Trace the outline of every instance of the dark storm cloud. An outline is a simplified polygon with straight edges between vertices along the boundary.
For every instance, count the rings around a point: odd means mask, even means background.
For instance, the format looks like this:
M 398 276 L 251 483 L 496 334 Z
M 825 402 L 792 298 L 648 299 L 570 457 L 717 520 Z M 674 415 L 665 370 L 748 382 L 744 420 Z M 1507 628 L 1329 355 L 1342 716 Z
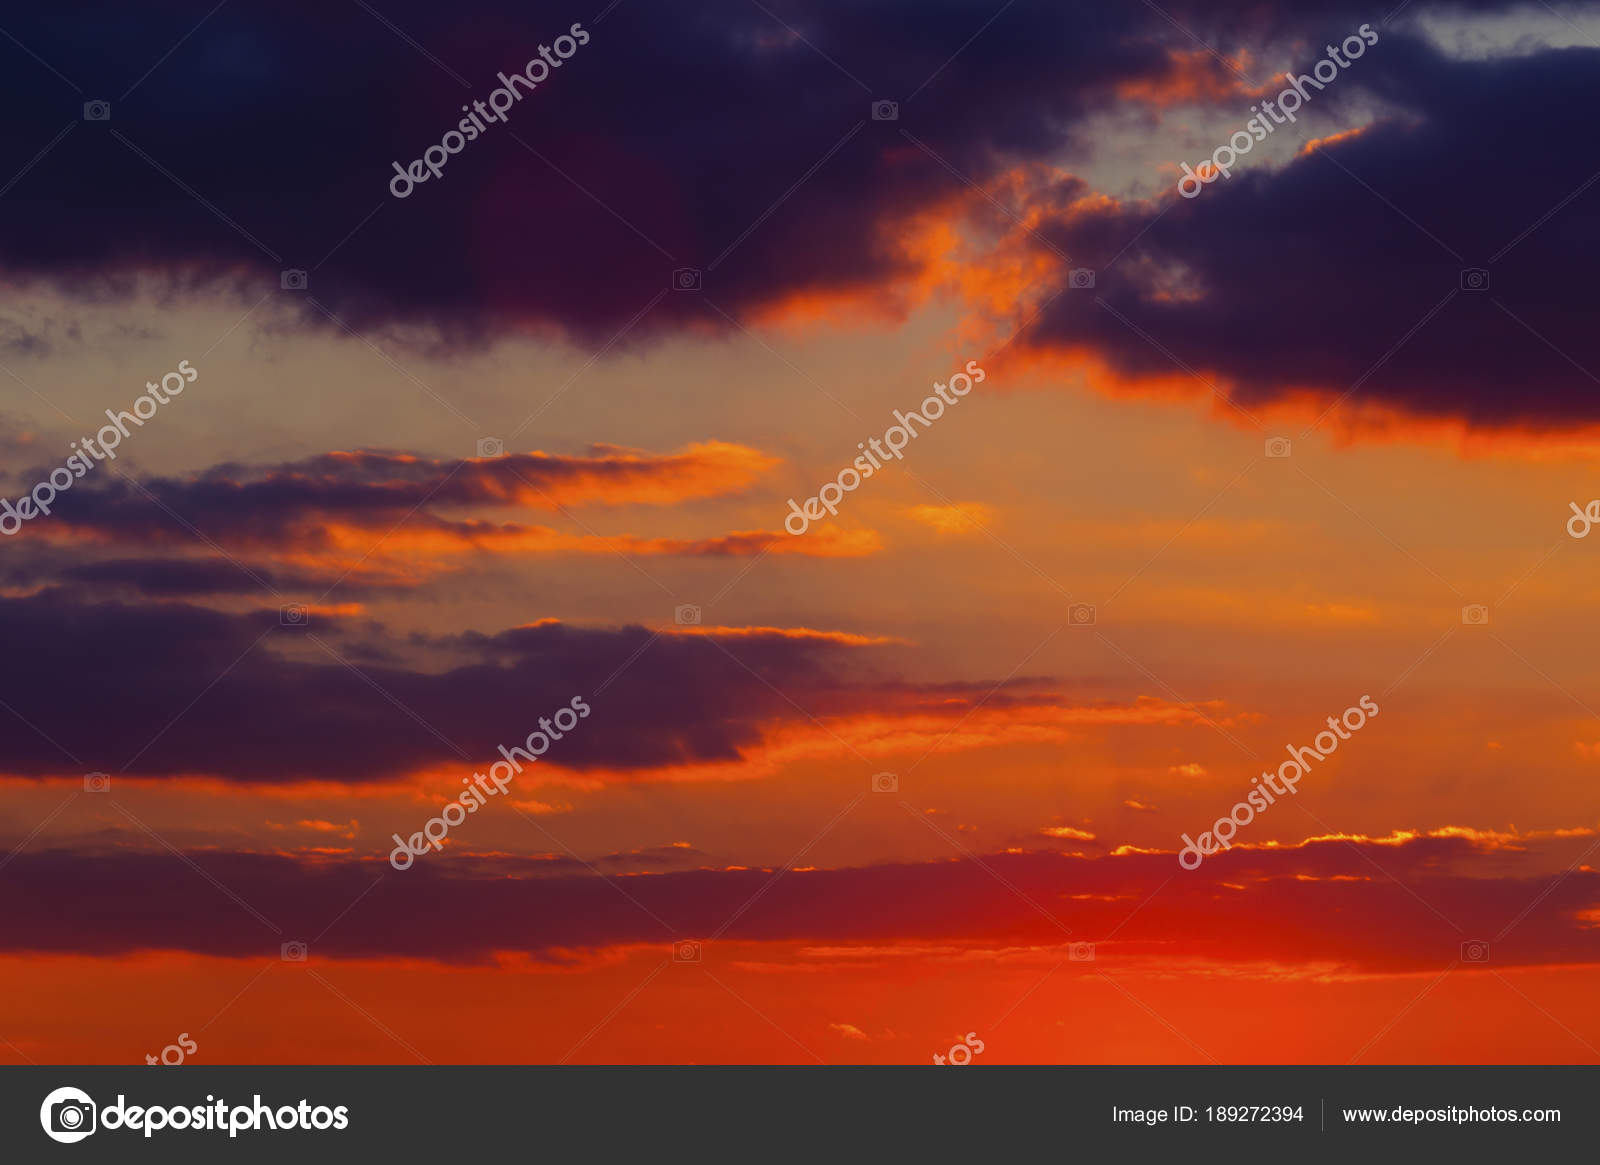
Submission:
M 1592 131 L 1592 111 L 1600 101 L 1600 51 L 1588 48 L 1548 51 L 1518 59 L 1452 62 L 1402 37 L 1386 37 L 1328 90 L 1364 85 L 1392 110 L 1358 136 L 1326 144 L 1275 172 L 1247 154 L 1229 179 L 1217 179 L 1191 200 L 1167 196 L 1157 206 L 1065 209 L 1047 232 L 1087 266 L 1108 263 L 1125 242 L 1149 227 L 1138 243 L 1098 277 L 1094 292 L 1066 291 L 1045 312 L 1023 341 L 1036 348 L 1089 348 L 1124 378 L 1183 377 L 1177 361 L 1217 379 L 1245 407 L 1307 388 L 1332 397 L 1354 388 L 1351 407 L 1373 402 L 1416 415 L 1458 417 L 1477 424 L 1543 427 L 1600 419 L 1600 333 L 1592 326 L 1600 305 L 1592 258 L 1600 241 L 1600 153 Z M 1463 268 L 1488 268 L 1488 290 L 1462 290 Z
M 136 271 L 163 270 L 188 286 L 235 281 L 251 302 L 288 267 L 313 268 L 310 292 L 357 327 L 410 320 L 462 335 L 549 324 L 592 336 L 609 335 L 667 286 L 677 266 L 708 268 L 705 289 L 724 309 L 743 312 L 805 289 L 877 286 L 910 270 L 880 229 L 958 191 L 949 174 L 895 132 L 909 127 L 955 164 L 983 176 L 1005 152 L 1036 154 L 1066 141 L 1074 117 L 1116 79 L 1164 70 L 1161 48 L 1133 34 L 1152 19 L 1146 10 L 1041 5 L 996 21 L 905 108 L 901 123 L 870 121 L 872 100 L 907 98 L 995 13 L 993 5 L 968 3 L 788 7 L 779 21 L 742 0 L 678 7 L 632 5 L 587 28 L 593 39 L 404 201 L 390 196 L 391 162 L 417 159 L 493 89 L 586 14 L 567 6 L 385 4 L 384 15 L 437 58 L 436 65 L 360 8 L 294 1 L 259 11 L 220 11 L 123 101 L 118 94 L 194 23 L 187 6 L 98 11 L 90 21 L 69 7 L 17 14 L 15 37 L 113 103 L 111 121 L 79 123 L 8 195 L 0 252 L 13 278 L 39 274 L 97 293 Z M 30 75 L 16 138 L 41 148 L 81 113 L 82 98 L 18 52 L 13 67 Z M 673 295 L 657 307 L 643 329 L 718 321 L 694 296 Z M 840 151 L 768 218 L 765 212 L 837 145 Z M 378 206 L 380 212 L 319 269 L 316 264 Z M 153 165 L 167 169 L 217 209 L 211 213 Z
M 722 442 L 705 442 L 672 454 L 652 454 L 605 445 L 594 445 L 584 457 L 521 452 L 483 459 L 433 459 L 408 453 L 370 450 L 328 453 L 276 465 L 225 464 L 182 477 L 135 479 L 105 471 L 53 499 L 49 524 L 22 528 L 41 539 L 187 547 L 198 534 L 229 544 L 303 552 L 339 544 L 337 527 L 377 528 L 391 533 L 402 523 L 461 540 L 511 529 L 477 521 L 452 523 L 435 510 L 508 507 L 554 510 L 577 504 L 653 504 L 735 493 L 776 462 L 755 450 Z M 23 481 L 45 481 L 47 468 L 19 473 Z M 170 574 L 168 592 L 183 585 Z M 198 584 L 198 571 L 189 568 L 186 576 Z M 0 498 L 0 513 L 13 503 Z
M 94 295 L 131 287 L 131 275 L 159 270 L 187 288 L 234 282 L 248 302 L 277 285 L 280 268 L 312 268 L 310 294 L 359 327 L 398 321 L 433 324 L 456 336 L 552 325 L 591 337 L 609 336 L 664 289 L 677 266 L 706 268 L 705 294 L 739 314 L 809 291 L 880 288 L 916 270 L 895 244 L 899 225 L 966 189 L 945 164 L 982 183 L 1014 163 L 1093 149 L 1077 125 L 1128 80 L 1160 82 L 1195 45 L 1151 5 L 900 0 L 873 4 L 787 4 L 772 12 L 740 0 L 675 7 L 630 4 L 585 27 L 592 39 L 405 200 L 390 196 L 391 163 L 409 164 L 459 123 L 462 103 L 480 101 L 587 13 L 552 5 L 383 5 L 385 17 L 427 51 L 421 53 L 361 8 L 290 0 L 261 11 L 222 9 L 194 29 L 196 12 L 177 3 L 84 12 L 53 5 L 14 15 L 12 35 L 112 106 L 110 121 L 79 122 L 83 97 L 13 46 L 14 70 L 30 82 L 13 106 L 17 140 L 42 149 L 69 123 L 77 124 L 6 196 L 0 253 L 13 279 L 41 274 Z M 1258 36 L 1310 35 L 1345 26 L 1345 4 L 1312 5 L 1288 20 L 1256 5 L 1172 4 L 1176 18 L 1230 52 Z M 672 294 L 639 327 L 726 326 L 692 295 Z M 900 121 L 871 121 L 874 99 L 900 102 Z M 139 75 L 193 28 L 193 35 L 142 81 Z
M 0 602 L 0 634 L 9 658 L 0 685 L 9 726 L 0 737 L 0 771 L 25 775 L 83 768 L 151 775 L 210 773 L 251 782 L 315 778 L 356 783 L 393 778 L 440 764 L 484 767 L 578 695 L 592 704 L 594 714 L 559 742 L 549 759 L 567 767 L 631 769 L 685 762 L 732 760 L 761 740 L 763 723 L 800 716 L 768 683 L 799 699 L 838 704 L 848 648 L 816 640 L 742 639 L 721 650 L 711 636 L 658 636 L 640 627 L 600 630 L 543 624 L 474 640 L 482 650 L 458 652 L 470 661 L 435 673 L 387 661 L 361 666 L 359 675 L 341 661 L 357 658 L 356 627 L 341 635 L 341 622 L 313 614 L 308 627 L 281 627 L 278 610 L 239 616 L 173 602 L 147 607 L 80 603 L 58 591 Z
M 357 328 L 417 323 L 456 341 L 549 329 L 588 341 L 608 339 L 637 317 L 631 337 L 731 326 L 705 300 L 741 317 L 815 293 L 864 292 L 890 299 L 928 274 L 902 244 L 926 211 L 984 204 L 955 173 L 988 185 L 1033 163 L 1067 168 L 1097 152 L 1084 118 L 1116 106 L 1132 82 L 1159 91 L 1185 60 L 1220 80 L 1231 76 L 1194 38 L 1238 59 L 1261 85 L 1384 13 L 1342 0 L 1276 8 L 1258 3 L 793 3 L 771 10 L 737 0 L 693 6 L 622 5 L 586 28 L 592 40 L 403 201 L 389 195 L 390 163 L 418 158 L 495 86 L 586 14 L 549 6 L 385 4 L 385 16 L 426 54 L 362 9 L 291 0 L 264 11 L 223 8 L 195 29 L 196 11 L 173 2 L 127 10 L 47 5 L 15 14 L 9 32 L 94 95 L 112 99 L 111 121 L 79 121 L 82 95 L 13 45 L 12 74 L 29 80 L 11 104 L 16 140 L 40 150 L 73 125 L 5 194 L 0 260 L 14 284 L 42 278 L 92 296 L 131 294 L 139 276 L 254 303 L 288 266 L 312 269 L 310 295 Z M 1458 296 L 1361 384 L 1362 399 L 1492 423 L 1589 417 L 1595 358 L 1591 272 L 1595 187 L 1508 250 L 1504 248 L 1600 169 L 1587 119 L 1597 95 L 1596 50 L 1574 49 L 1500 61 L 1446 61 L 1407 31 L 1415 3 L 1324 97 L 1308 123 L 1381 108 L 1375 128 L 1274 174 L 1247 167 L 1170 211 L 1102 277 L 1098 295 L 1179 358 L 1229 381 L 1244 403 L 1302 387 L 1338 394 L 1369 372 L 1457 284 L 1462 266 L 1491 266 L 1492 292 Z M 1026 338 L 1035 345 L 1088 347 L 1134 378 L 1172 371 L 1172 362 L 1089 296 L 1063 296 Z M 1042 229 L 1078 264 L 1104 267 L 1166 205 L 1091 210 Z M 704 294 L 666 292 L 673 269 L 705 268 Z M 1510 11 L 1510 3 L 1481 0 L 1440 10 L 1458 15 Z M 899 101 L 899 121 L 870 120 L 873 98 Z M 284 292 L 316 327 L 334 327 L 317 307 Z M 1245 118 L 1249 96 L 1205 98 Z M 1023 197 L 1014 211 L 1052 211 Z
M 636 771 L 683 764 L 737 762 L 761 745 L 772 728 L 821 718 L 924 710 L 928 694 L 877 679 L 869 668 L 870 648 L 831 638 L 755 630 L 674 634 L 637 627 L 597 628 L 542 622 L 489 635 L 471 634 L 440 640 L 414 635 L 408 645 L 436 661 L 431 671 L 396 654 L 407 645 L 376 624 L 312 612 L 305 626 L 282 625 L 278 609 L 236 615 L 173 601 L 142 606 L 85 602 L 56 589 L 24 598 L 0 598 L 0 641 L 7 645 L 7 665 L 0 678 L 0 773 L 32 776 L 91 769 L 148 776 L 213 775 L 246 783 L 315 779 L 362 785 L 449 765 L 480 772 L 579 696 L 593 713 L 549 748 L 548 760 L 570 769 Z M 992 685 L 975 681 L 960 700 L 941 688 L 937 706 L 947 716 L 960 717 L 982 705 Z

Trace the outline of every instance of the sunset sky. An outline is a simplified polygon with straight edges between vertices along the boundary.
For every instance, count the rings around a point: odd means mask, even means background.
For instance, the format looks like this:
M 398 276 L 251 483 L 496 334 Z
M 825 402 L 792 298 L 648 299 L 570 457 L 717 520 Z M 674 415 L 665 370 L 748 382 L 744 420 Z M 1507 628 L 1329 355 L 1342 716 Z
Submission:
M 975 1032 L 978 1062 L 1591 1062 L 1600 1058 L 1600 543 L 1574 515 L 1599 496 L 1600 4 L 977 0 L 559 5 L 152 1 L 34 7 L 0 18 L 12 111 L 0 215 L 0 1063 L 139 1063 L 188 1034 L 198 1063 L 925 1063 Z M 1193 870 L 1178 855 L 1364 697 L 1380 710 Z M 1347 39 L 1333 77 L 1217 174 L 1215 151 Z M 496 793 L 489 767 L 578 700 L 588 712 Z M 468 788 L 490 791 L 410 862 L 390 855 Z M 784 520 L 847 469 L 859 482 L 797 536 Z M 887 434 L 928 399 L 953 402 L 906 441 Z M 873 440 L 904 446 L 866 479 L 850 468 Z M 165 399 L 98 437 L 169 373 Z

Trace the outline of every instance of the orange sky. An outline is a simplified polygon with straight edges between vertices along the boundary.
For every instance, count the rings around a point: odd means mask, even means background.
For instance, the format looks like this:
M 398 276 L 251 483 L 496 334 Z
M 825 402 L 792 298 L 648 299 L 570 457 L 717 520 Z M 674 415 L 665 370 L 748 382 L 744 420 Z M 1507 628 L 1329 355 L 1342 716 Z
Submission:
M 1203 158 L 1272 86 L 1266 60 L 1319 51 L 1276 17 L 1209 52 L 1140 17 L 1095 32 L 1120 49 L 1067 96 L 1020 70 L 1041 122 L 949 140 L 908 116 L 762 175 L 748 255 L 635 303 L 614 235 L 682 263 L 668 223 L 724 208 L 655 155 L 595 132 L 560 157 L 590 181 L 584 219 L 525 214 L 520 170 L 473 172 L 489 144 L 374 227 L 430 247 L 428 196 L 463 198 L 466 243 L 415 258 L 439 283 L 417 287 L 355 244 L 302 295 L 216 253 L 180 254 L 159 222 L 128 228 L 149 253 L 100 255 L 107 291 L 11 248 L 0 416 L 0 498 L 19 501 L 150 377 L 190 359 L 198 379 L 0 546 L 0 919 L 0 1062 L 138 1062 L 187 1033 L 199 1062 L 925 1063 L 971 1032 L 989 1063 L 1588 1062 L 1600 1057 L 1600 752 L 1592 543 L 1566 525 L 1593 494 L 1597 442 L 1565 295 L 1576 225 L 1559 213 L 1516 235 L 1571 185 L 1563 168 L 1494 194 L 1492 229 L 1430 187 L 1404 186 L 1406 155 L 1451 147 L 1461 88 L 1374 94 L 1353 79 L 1236 176 L 1183 201 L 1173 158 Z M 1527 92 L 1532 58 L 1583 52 L 1535 20 L 1527 37 L 1422 5 L 1393 29 L 1426 72 Z M 1363 285 L 1338 263 L 1375 245 L 1365 185 L 1318 186 L 1339 158 L 1395 189 L 1451 243 L 1383 217 L 1395 265 Z M 495 234 L 507 210 L 560 226 L 553 266 L 581 239 L 600 247 L 563 299 L 498 261 L 524 257 L 525 233 Z M 1248 800 L 1264 778 L 1366 701 L 1378 710 L 1269 803 Z M 1468 239 L 1510 240 L 1499 313 L 1459 283 Z M 1243 803 L 1251 817 L 1194 870 L 1179 855 Z M 723 52 L 768 65 L 807 45 L 766 31 Z M 450 827 L 399 869 L 390 854 L 433 819 Z M 802 535 L 784 523 L 837 483 Z M 816 187 L 771 204 L 819 156 Z M 512 774 L 505 753 L 547 745 Z
M 496 753 L 290 783 L 116 772 L 109 795 L 83 792 L 81 770 L 65 761 L 8 781 L 5 805 L 24 894 L 35 857 L 146 855 L 178 920 L 198 901 L 255 933 L 222 942 L 203 925 L 83 944 L 57 933 L 0 961 L 13 1005 L 0 1019 L 3 1055 L 37 1061 L 132 1061 L 188 1032 L 211 1061 L 920 1061 L 976 1030 L 991 1062 L 1585 1060 L 1600 1032 L 1591 998 L 1593 770 L 1600 760 L 1583 658 L 1583 543 L 1566 538 L 1556 497 L 1581 496 L 1582 464 L 1297 436 L 1289 462 L 1261 455 L 1262 438 L 1195 411 L 1060 392 L 1028 379 L 972 397 L 904 463 L 850 495 L 831 529 L 873 533 L 876 549 L 859 557 L 647 555 L 629 542 L 781 525 L 785 499 L 842 462 L 838 439 L 807 453 L 727 420 L 705 436 L 746 447 L 765 480 L 706 499 L 568 499 L 552 520 L 566 538 L 620 543 L 594 554 L 556 546 L 450 548 L 370 525 L 341 527 L 338 557 L 296 549 L 320 519 L 305 513 L 290 543 L 234 544 L 253 563 L 400 578 L 404 585 L 349 598 L 304 591 L 317 643 L 275 626 L 253 651 L 323 670 L 377 664 L 356 646 L 421 631 L 411 666 L 439 673 L 472 657 L 460 633 L 643 625 L 653 645 L 705 643 L 759 705 L 735 751 L 640 764 L 550 757 L 418 862 L 432 877 L 484 861 L 548 855 L 552 877 L 613 880 L 623 910 L 632 886 L 697 871 L 760 874 L 657 929 L 622 926 L 610 941 L 531 920 L 500 954 L 407 940 L 409 872 L 389 868 L 390 834 L 413 832 Z M 1175 851 L 1246 795 L 1251 777 L 1366 693 L 1384 710 L 1239 839 L 1290 846 L 1327 834 L 1376 839 L 1455 828 L 1491 832 L 1445 859 L 1405 843 L 1327 842 L 1356 867 L 1312 874 L 1257 848 L 1180 870 Z M 359 881 L 257 907 L 280 892 L 226 872 L 249 853 L 351 867 Z M 844 888 L 853 871 L 904 869 L 906 899 L 952 862 L 972 874 L 948 900 L 918 900 L 910 922 Z M 208 675 L 194 674 L 158 700 L 174 742 L 206 707 Z M 1026 891 L 997 862 L 1053 852 L 1081 855 Z M 807 915 L 762 882 L 794 886 L 822 869 L 844 874 Z M 910 403 L 919 384 L 839 377 L 837 389 Z M 593 692 L 585 732 L 627 738 L 631 725 Z M 244 619 L 265 606 L 250 594 L 154 602 L 205 605 Z M 386 951 L 339 949 L 341 931 L 388 928 Z M 777 663 L 787 643 L 820 653 L 824 673 Z M 501 731 L 514 744 L 553 703 L 536 701 Z M 407 716 L 376 691 L 366 712 L 393 731 Z M 1490 964 L 1462 964 L 1462 941 L 1490 940 Z M 673 962 L 674 939 L 703 941 L 700 963 Z M 93 897 L 56 902 L 95 930 Z M 306 964 L 280 960 L 280 941 L 310 941 Z M 1493 603 L 1487 626 L 1463 624 L 1462 605 Z M 792 347 L 791 360 L 825 361 L 820 339 Z M 703 623 L 679 627 L 673 608 L 698 600 Z M 518 507 L 445 513 L 515 522 Z M 1092 626 L 1069 621 L 1074 601 L 1096 604 Z M 717 903 L 740 922 L 712 938 Z M 218 381 L 246 373 L 219 349 Z M 878 772 L 897 774 L 894 794 L 872 792 Z M 1094 962 L 1070 959 L 1075 942 L 1094 943 Z M 1027 434 L 1056 432 L 1048 458 Z

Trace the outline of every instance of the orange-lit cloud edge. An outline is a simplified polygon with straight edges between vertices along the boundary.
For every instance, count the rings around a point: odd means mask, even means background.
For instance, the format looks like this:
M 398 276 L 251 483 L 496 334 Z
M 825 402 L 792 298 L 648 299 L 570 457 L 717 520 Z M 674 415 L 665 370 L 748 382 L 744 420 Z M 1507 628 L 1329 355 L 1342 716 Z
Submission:
M 1600 422 L 1501 423 L 1477 426 L 1462 418 L 1423 415 L 1367 399 L 1344 384 L 1284 383 L 1273 400 L 1258 401 L 1236 396 L 1229 378 L 1201 362 L 1193 370 L 1138 376 L 1120 374 L 1091 345 L 1018 343 L 1018 338 L 1064 275 L 1062 262 L 1037 242 L 1044 227 L 1134 206 L 1150 209 L 1179 198 L 1171 193 L 1143 205 L 1092 192 L 1067 170 L 1034 164 L 1003 173 L 985 190 L 957 191 L 930 210 L 885 229 L 882 247 L 902 261 L 906 276 L 892 288 L 851 286 L 820 287 L 776 299 L 755 316 L 764 326 L 804 333 L 823 327 L 846 330 L 906 322 L 917 309 L 940 305 L 961 310 L 950 348 L 952 359 L 972 349 L 995 354 L 986 393 L 1087 389 L 1107 399 L 1131 399 L 1190 406 L 1208 401 L 1210 418 L 1251 430 L 1267 424 L 1325 430 L 1336 447 L 1395 444 L 1450 449 L 1463 459 L 1501 458 L 1522 461 L 1592 460 L 1600 456 Z M 1141 94 L 1156 105 L 1257 96 L 1198 52 L 1173 54 L 1180 60 L 1168 87 Z M 1308 141 L 1296 153 L 1300 156 L 1358 137 L 1367 127 L 1357 127 Z M 995 227 L 994 200 L 1024 208 Z

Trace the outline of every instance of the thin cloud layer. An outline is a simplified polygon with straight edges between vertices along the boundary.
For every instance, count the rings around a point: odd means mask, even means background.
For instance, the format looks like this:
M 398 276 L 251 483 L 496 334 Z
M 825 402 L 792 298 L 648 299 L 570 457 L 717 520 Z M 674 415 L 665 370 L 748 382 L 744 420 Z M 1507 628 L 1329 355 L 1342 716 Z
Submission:
M 108 954 L 163 948 L 232 957 L 277 950 L 272 925 L 293 932 L 320 932 L 333 905 L 360 902 L 316 949 L 317 958 L 416 958 L 478 964 L 508 951 L 565 961 L 577 952 L 717 934 L 722 941 L 885 947 L 934 943 L 966 948 L 1027 947 L 1098 941 L 1100 959 L 1240 967 L 1256 963 L 1325 976 L 1439 971 L 1461 963 L 1463 940 L 1485 943 L 1495 966 L 1589 964 L 1600 960 L 1600 935 L 1592 924 L 1600 880 L 1588 867 L 1564 877 L 1551 864 L 1589 839 L 1505 849 L 1481 837 L 1442 834 L 1391 838 L 1313 839 L 1297 846 L 1225 854 L 1205 876 L 1178 875 L 1172 853 L 1079 857 L 1043 852 L 984 853 L 983 858 L 809 870 L 701 869 L 627 875 L 620 886 L 560 857 L 463 856 L 446 866 L 420 865 L 373 888 L 374 861 L 303 859 L 261 853 L 205 852 L 193 857 L 237 902 L 166 853 L 48 851 L 18 856 L 0 887 L 0 905 L 11 922 L 0 937 L 0 949 Z M 635 864 L 642 856 L 672 864 L 693 851 L 675 848 L 651 855 L 610 855 L 602 864 Z
M 744 558 L 770 553 L 824 558 L 869 556 L 882 546 L 874 531 L 829 528 L 808 539 L 794 539 L 777 530 L 742 530 L 697 539 L 624 533 L 604 537 L 580 522 L 578 531 L 467 515 L 531 509 L 567 513 L 569 507 L 673 504 L 739 493 L 778 461 L 751 448 L 712 440 L 666 456 L 598 445 L 584 458 L 533 453 L 448 461 L 395 452 L 334 452 L 278 466 L 226 464 L 180 478 L 94 477 L 56 499 L 51 513 L 24 530 L 29 543 L 91 551 L 106 547 L 165 548 L 182 557 L 205 545 L 217 552 L 215 560 L 180 557 L 163 567 L 147 559 L 65 563 L 41 559 L 37 575 L 171 596 L 242 592 L 241 579 L 269 592 L 280 585 L 323 593 L 348 580 L 356 590 L 404 589 L 421 585 L 469 554 L 562 554 Z M 274 564 L 242 564 L 233 552 L 272 556 Z
M 706 774 L 759 757 L 767 746 L 794 749 L 796 735 L 832 739 L 817 722 L 835 722 L 869 749 L 874 739 L 903 733 L 932 742 L 962 727 L 955 741 L 993 742 L 1011 731 L 1058 737 L 1074 723 L 1187 723 L 1195 714 L 1155 701 L 1077 709 L 1034 681 L 921 687 L 886 680 L 870 663 L 873 641 L 861 637 L 756 629 L 681 634 L 638 627 L 591 628 L 546 621 L 489 635 L 474 634 L 423 643 L 456 662 L 440 671 L 398 657 L 405 644 L 384 628 L 313 612 L 305 627 L 282 626 L 278 609 L 235 615 L 178 602 L 156 604 L 86 603 L 55 590 L 0 601 L 0 631 L 14 659 L 28 662 L 0 676 L 0 698 L 16 725 L 0 741 L 0 774 L 42 776 L 97 769 L 149 777 L 211 776 L 267 784 L 311 780 L 361 785 L 448 767 L 479 771 L 537 728 L 536 716 L 582 695 L 596 714 L 545 759 L 565 769 L 626 775 L 697 766 Z

